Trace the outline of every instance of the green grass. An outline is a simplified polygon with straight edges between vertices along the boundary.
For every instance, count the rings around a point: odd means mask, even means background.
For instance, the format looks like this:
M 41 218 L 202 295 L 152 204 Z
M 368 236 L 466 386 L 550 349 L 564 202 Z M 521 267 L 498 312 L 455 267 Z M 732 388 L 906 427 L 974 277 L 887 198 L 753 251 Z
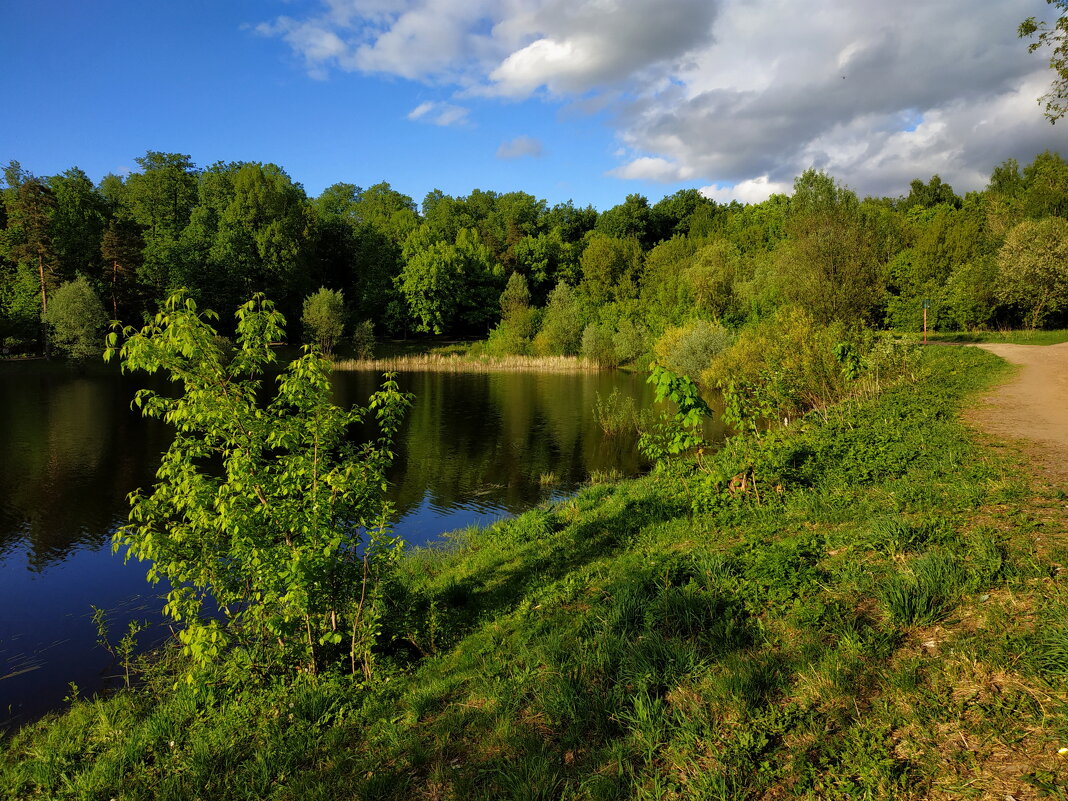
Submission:
M 445 548 L 414 550 L 400 563 L 372 684 L 337 675 L 238 682 L 226 664 L 204 690 L 174 689 L 166 664 L 149 669 L 144 686 L 103 700 L 83 701 L 0 742 L 0 797 L 103 799 L 630 799 L 865 798 L 1062 797 L 1068 772 L 1055 750 L 1068 742 L 1068 715 L 1063 680 L 1068 671 L 1068 578 L 1059 566 L 1068 556 L 1063 498 L 1029 488 L 1012 459 L 980 447 L 958 419 L 959 408 L 1003 369 L 1001 361 L 974 348 L 925 350 L 923 379 L 756 439 L 735 439 L 701 471 L 683 465 L 642 479 L 590 486 L 574 498 L 483 529 L 459 531 Z M 733 491 L 726 479 L 744 470 L 756 478 L 761 493 Z
M 1017 330 L 954 332 L 928 332 L 928 340 L 934 342 L 961 343 L 961 344 L 1000 343 L 1031 345 L 1050 345 L 1068 342 L 1068 328 L 1058 330 Z M 922 332 L 908 335 L 918 341 L 922 341 Z

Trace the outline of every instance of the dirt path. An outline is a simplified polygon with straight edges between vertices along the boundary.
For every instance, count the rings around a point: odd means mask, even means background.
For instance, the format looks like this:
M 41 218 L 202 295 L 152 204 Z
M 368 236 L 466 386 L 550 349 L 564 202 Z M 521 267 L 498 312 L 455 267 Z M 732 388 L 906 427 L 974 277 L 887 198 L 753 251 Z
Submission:
M 1068 482 L 1068 343 L 1049 346 L 1033 346 L 1009 344 L 984 344 L 978 346 L 1001 357 L 1020 368 L 1014 377 L 985 396 L 970 418 L 983 429 L 1003 437 L 1028 441 L 1027 451 L 1033 458 L 1037 472 L 1044 473 L 1043 477 L 1056 483 Z

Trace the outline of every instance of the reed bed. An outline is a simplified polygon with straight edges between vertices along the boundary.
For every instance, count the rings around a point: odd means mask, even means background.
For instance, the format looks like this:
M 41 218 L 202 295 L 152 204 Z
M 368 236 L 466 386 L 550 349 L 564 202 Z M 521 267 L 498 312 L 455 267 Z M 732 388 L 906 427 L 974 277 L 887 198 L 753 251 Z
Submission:
M 598 365 L 582 357 L 566 356 L 548 356 L 544 357 L 520 356 L 495 357 L 489 356 L 472 356 L 457 354 L 426 353 L 405 355 L 380 359 L 360 360 L 351 359 L 335 362 L 333 369 L 343 371 L 372 370 L 377 371 L 498 372 L 587 372 L 600 370 Z

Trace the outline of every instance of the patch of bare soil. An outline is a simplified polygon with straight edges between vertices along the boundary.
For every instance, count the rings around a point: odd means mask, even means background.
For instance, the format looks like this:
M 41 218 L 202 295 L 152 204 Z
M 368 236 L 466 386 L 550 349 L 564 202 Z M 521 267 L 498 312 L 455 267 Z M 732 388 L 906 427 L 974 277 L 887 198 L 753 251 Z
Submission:
M 1037 477 L 1048 483 L 1063 487 L 1068 485 L 1068 342 L 1057 345 L 1037 346 L 1009 344 L 984 344 L 978 346 L 999 356 L 1019 368 L 1015 376 L 982 398 L 978 405 L 967 417 L 980 428 L 999 437 L 1026 441 L 1025 447 Z

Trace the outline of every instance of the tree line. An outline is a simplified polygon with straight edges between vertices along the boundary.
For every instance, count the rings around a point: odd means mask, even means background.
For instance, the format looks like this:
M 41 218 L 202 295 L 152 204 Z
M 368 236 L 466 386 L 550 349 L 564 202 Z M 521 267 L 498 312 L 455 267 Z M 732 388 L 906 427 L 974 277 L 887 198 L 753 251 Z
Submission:
M 0 207 L 0 344 L 6 353 L 35 351 L 49 342 L 71 353 L 82 334 L 70 330 L 74 319 L 90 330 L 109 319 L 139 323 L 179 286 L 202 308 L 230 310 L 262 291 L 293 321 L 309 310 L 308 300 L 324 289 L 304 319 L 321 319 L 325 308 L 340 309 L 351 331 L 396 337 L 431 333 L 482 339 L 489 353 L 585 354 L 605 363 L 624 363 L 714 332 L 772 318 L 782 307 L 800 308 L 818 324 L 838 323 L 904 330 L 919 330 L 925 309 L 932 329 L 1064 326 L 1068 312 L 1068 164 L 1057 153 L 1045 152 L 1023 167 L 1011 159 L 993 169 L 987 188 L 961 196 L 937 176 L 912 182 L 907 196 L 863 199 L 827 174 L 810 169 L 796 179 L 792 195 L 774 195 L 760 204 L 717 203 L 688 188 L 651 203 L 639 193 L 602 212 L 570 202 L 551 205 L 527 193 L 475 190 L 465 197 L 430 191 L 419 205 L 384 182 L 367 188 L 338 182 L 313 198 L 278 165 L 252 162 L 218 163 L 199 169 L 187 155 L 148 151 L 128 176 L 107 175 L 96 184 L 79 168 L 39 178 L 12 161 L 5 167 Z M 307 339 L 324 337 L 311 322 Z

